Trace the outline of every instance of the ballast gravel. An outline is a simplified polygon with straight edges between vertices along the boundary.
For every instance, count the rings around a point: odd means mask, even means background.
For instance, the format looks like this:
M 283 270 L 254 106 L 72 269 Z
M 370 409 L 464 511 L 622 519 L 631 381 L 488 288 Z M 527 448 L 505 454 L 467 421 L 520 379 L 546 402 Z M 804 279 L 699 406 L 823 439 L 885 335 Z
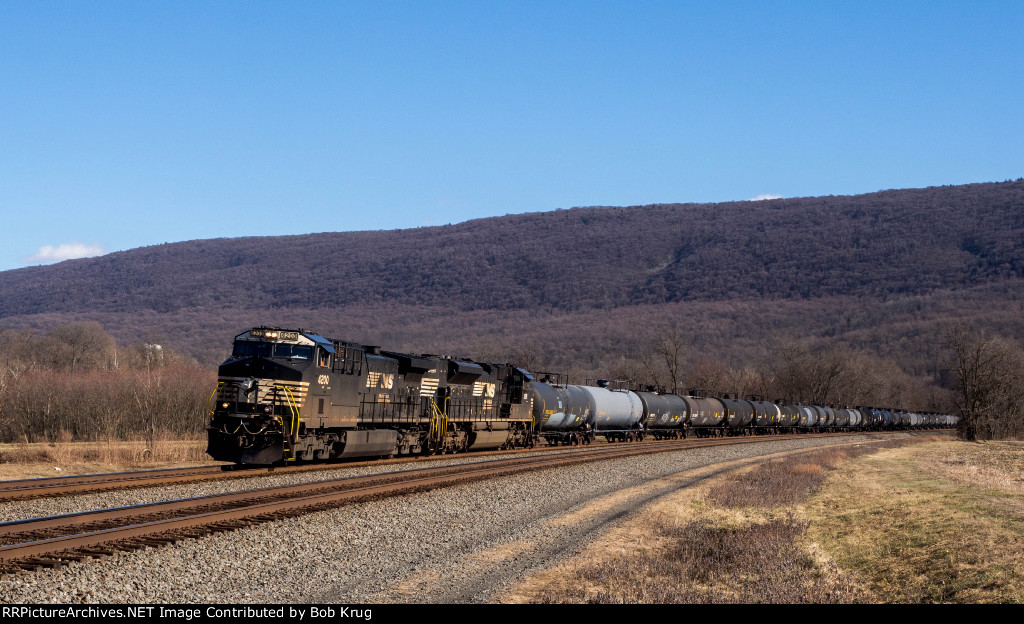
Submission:
M 573 522 L 564 522 L 565 515 L 586 505 L 589 501 L 685 471 L 724 462 L 836 443 L 826 438 L 767 440 L 746 444 L 686 450 L 549 469 L 362 503 L 155 548 L 117 553 L 108 558 L 69 564 L 63 568 L 0 576 L 0 603 L 279 603 L 480 602 L 499 599 L 503 589 L 568 555 L 648 502 L 670 492 L 663 489 L 628 498 L 597 514 L 585 514 Z M 5 520 L 315 480 L 339 477 L 339 471 L 259 478 L 259 485 L 242 485 L 239 480 L 3 504 L 0 517 Z M 343 473 L 351 475 L 390 471 L 395 468 L 368 466 Z M 843 442 L 870 441 L 870 436 L 843 437 Z M 454 462 L 440 459 L 416 467 Z
M 260 471 L 255 475 L 181 485 L 119 490 L 57 498 L 48 498 L 0 503 L 0 522 L 93 510 L 103 508 L 111 508 L 223 493 L 282 486 L 407 470 L 492 461 L 494 457 L 484 456 L 461 455 L 413 462 L 408 464 L 385 464 L 335 468 L 318 471 L 306 471 L 287 474 Z

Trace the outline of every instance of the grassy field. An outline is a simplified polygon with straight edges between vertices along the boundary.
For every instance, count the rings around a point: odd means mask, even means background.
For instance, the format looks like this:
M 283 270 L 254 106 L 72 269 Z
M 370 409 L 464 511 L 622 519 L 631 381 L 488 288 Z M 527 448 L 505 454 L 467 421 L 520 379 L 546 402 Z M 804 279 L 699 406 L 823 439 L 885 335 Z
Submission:
M 1024 602 L 1024 443 L 1003 442 L 977 443 L 950 442 L 912 447 L 868 457 L 851 466 L 844 481 L 836 479 L 806 506 L 805 514 L 812 524 L 807 536 L 814 544 L 823 544 L 837 565 L 859 574 L 874 599 L 885 602 Z
M 577 556 L 525 583 L 515 600 L 544 603 L 688 603 L 753 602 L 816 603 L 1024 602 L 1024 442 L 966 443 L 935 437 L 901 442 L 827 449 L 771 461 L 671 494 L 611 531 Z
M 145 439 L 131 440 L 110 440 L 94 442 L 73 442 L 69 440 L 47 443 L 32 443 L 0 444 L 0 480 L 156 468 L 215 463 L 205 454 L 206 440 L 183 440 L 160 434 Z

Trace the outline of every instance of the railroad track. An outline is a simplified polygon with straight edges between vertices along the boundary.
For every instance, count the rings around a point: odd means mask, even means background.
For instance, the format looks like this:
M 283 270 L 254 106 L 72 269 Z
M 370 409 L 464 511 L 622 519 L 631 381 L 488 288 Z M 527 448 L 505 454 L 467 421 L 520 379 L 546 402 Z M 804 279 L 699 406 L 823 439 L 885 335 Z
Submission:
M 21 500 L 45 497 L 52 497 L 129 488 L 156 486 L 207 480 L 228 478 L 232 476 L 252 476 L 249 470 L 236 470 L 226 466 L 206 466 L 193 468 L 163 469 L 113 473 L 103 473 L 58 477 L 40 478 L 0 481 L 0 501 Z
M 441 456 L 391 458 L 362 461 L 268 467 L 210 466 L 108 473 L 0 481 L 0 504 L 7 501 L 54 497 L 128 489 L 174 485 L 272 474 L 276 475 L 350 468 L 371 465 L 407 464 L 434 460 Z M 470 457 L 505 456 L 523 453 L 524 449 L 480 452 L 462 456 Z M 570 447 L 553 446 L 528 449 L 531 453 L 560 452 L 569 452 Z M 788 434 L 781 436 L 772 436 L 771 439 L 783 439 L 789 435 L 809 436 L 842 434 Z M 703 438 L 691 438 L 690 443 L 698 443 Z M 639 445 L 660 444 L 650 440 Z M 576 452 L 585 450 L 579 447 L 571 447 Z
M 413 464 L 437 459 L 445 456 L 419 456 L 388 459 L 267 467 L 253 467 L 228 465 L 150 470 L 0 481 L 0 503 L 16 500 L 24 500 L 119 490 L 184 484 L 198 482 L 250 477 L 273 474 L 277 475 L 316 471 L 335 470 L 372 465 L 392 465 Z M 505 456 L 520 454 L 524 452 L 541 453 L 585 452 L 587 447 L 544 446 L 530 449 L 479 452 L 458 456 L 469 457 Z M 836 435 L 850 435 L 887 432 L 852 432 L 848 433 L 808 434 L 783 434 L 764 438 L 775 440 Z M 641 446 L 657 445 L 663 442 L 648 441 L 635 444 Z M 689 438 L 692 445 L 708 438 Z M 748 437 L 726 439 L 752 441 Z
M 505 458 L 452 466 L 410 469 L 379 474 L 252 490 L 0 523 L 0 573 L 9 573 L 46 567 L 59 567 L 69 562 L 111 555 L 115 552 L 160 546 L 183 540 L 301 515 L 360 501 L 427 490 L 526 471 L 552 468 L 587 462 L 703 447 L 768 441 L 773 438 L 732 438 L 674 441 L 635 445 L 609 445 L 572 452 Z
M 437 458 L 437 456 L 383 459 L 283 466 L 267 466 L 257 467 L 226 465 L 136 471 L 0 481 L 0 503 L 15 500 L 24 500 L 128 489 L 184 484 L 196 482 L 242 478 L 273 474 L 277 475 L 315 471 L 335 470 L 362 466 L 415 463 Z M 522 452 L 522 450 L 475 453 L 471 456 L 501 455 Z M 534 450 L 564 450 L 561 446 Z

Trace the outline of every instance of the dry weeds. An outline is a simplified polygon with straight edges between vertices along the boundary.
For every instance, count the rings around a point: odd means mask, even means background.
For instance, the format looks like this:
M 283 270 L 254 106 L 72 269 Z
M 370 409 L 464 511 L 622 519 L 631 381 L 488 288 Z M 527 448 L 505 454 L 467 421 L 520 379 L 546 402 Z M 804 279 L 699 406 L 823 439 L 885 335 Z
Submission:
M 864 598 L 850 591 L 837 568 L 823 566 L 797 544 L 807 525 L 791 516 L 739 528 L 721 527 L 695 522 L 680 527 L 660 526 L 658 530 L 666 545 L 662 548 L 643 550 L 634 554 L 585 564 L 577 568 L 567 588 L 542 590 L 534 597 L 534 602 L 549 603 L 782 603 L 830 603 L 855 601 Z
M 861 460 L 845 480 L 834 480 L 808 504 L 804 515 L 812 522 L 808 535 L 841 566 L 862 577 L 880 602 L 950 602 L 967 603 L 998 602 L 1024 603 L 1024 495 L 1020 487 L 1023 465 L 1020 442 L 986 443 L 944 442 L 885 452 Z
M 902 439 L 875 443 L 825 448 L 814 452 L 765 462 L 747 472 L 739 474 L 721 482 L 709 492 L 709 502 L 725 507 L 766 507 L 771 508 L 794 504 L 803 500 L 823 484 L 831 472 L 841 464 L 853 458 L 885 448 L 900 447 L 915 439 Z
M 578 555 L 524 582 L 511 601 L 574 603 L 835 602 L 1024 602 L 1024 497 L 1020 491 L 1024 477 L 1024 443 L 967 444 L 938 437 L 917 437 L 906 440 L 826 449 L 773 460 L 670 494 L 632 518 L 628 526 L 611 529 Z
M 70 433 L 61 432 L 56 442 L 30 442 L 26 440 L 11 444 L 0 444 L 0 479 L 12 479 L 163 467 L 185 465 L 199 465 L 212 462 L 205 452 L 206 439 L 184 439 L 161 431 L 154 435 L 126 440 L 107 439 L 93 442 L 73 442 Z

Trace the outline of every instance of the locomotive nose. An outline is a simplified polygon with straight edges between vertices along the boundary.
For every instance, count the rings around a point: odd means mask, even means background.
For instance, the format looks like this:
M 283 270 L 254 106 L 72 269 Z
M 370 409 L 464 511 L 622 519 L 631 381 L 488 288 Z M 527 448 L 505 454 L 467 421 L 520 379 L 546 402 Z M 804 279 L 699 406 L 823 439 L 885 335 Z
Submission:
M 254 377 L 250 377 L 240 383 L 240 388 L 243 393 L 247 398 L 252 396 L 256 392 L 258 388 L 258 381 Z

